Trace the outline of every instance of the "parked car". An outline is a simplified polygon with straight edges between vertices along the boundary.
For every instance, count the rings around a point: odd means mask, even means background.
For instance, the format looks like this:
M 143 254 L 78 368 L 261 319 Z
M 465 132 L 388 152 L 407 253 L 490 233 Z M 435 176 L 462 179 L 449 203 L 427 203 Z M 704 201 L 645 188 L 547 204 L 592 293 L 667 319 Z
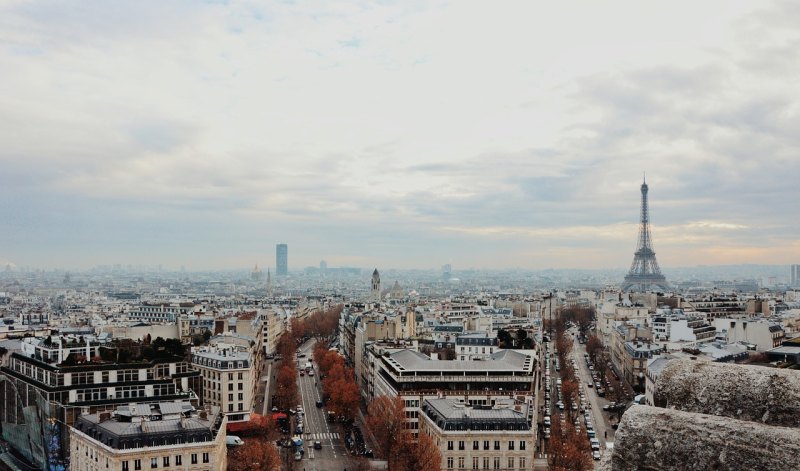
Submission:
M 593 450 L 592 455 L 593 459 L 596 460 L 600 460 L 601 458 L 600 451 L 598 450 Z
M 315 450 L 320 450 L 322 447 L 321 442 L 317 440 L 318 441 L 314 441 L 314 445 L 313 445 Z
M 226 438 L 226 445 L 229 446 L 241 446 L 245 444 L 245 443 L 240 437 L 233 435 L 228 435 Z

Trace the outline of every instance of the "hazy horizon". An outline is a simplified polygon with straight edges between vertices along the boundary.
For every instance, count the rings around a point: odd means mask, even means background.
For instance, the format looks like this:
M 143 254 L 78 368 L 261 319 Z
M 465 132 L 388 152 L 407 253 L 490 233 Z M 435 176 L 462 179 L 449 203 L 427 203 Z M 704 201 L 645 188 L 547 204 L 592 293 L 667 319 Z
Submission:
M 788 1 L 564 2 L 287 2 L 98 2 L 42 3 L 16 0 L 0 4 L 0 69 L 12 72 L 0 75 L 0 265 L 85 269 L 104 264 L 159 265 L 208 270 L 275 265 L 275 244 L 287 242 L 293 271 L 326 260 L 329 266 L 435 268 L 447 263 L 480 269 L 628 269 L 636 247 L 641 181 L 646 171 L 654 247 L 666 276 L 670 267 L 800 263 L 800 89 L 792 84 L 800 83 L 800 4 Z

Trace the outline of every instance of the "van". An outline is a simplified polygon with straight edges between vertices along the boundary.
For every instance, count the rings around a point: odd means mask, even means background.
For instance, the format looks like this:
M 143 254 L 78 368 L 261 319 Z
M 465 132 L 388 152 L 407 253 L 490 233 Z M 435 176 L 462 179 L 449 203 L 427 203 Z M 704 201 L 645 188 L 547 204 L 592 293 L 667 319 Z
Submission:
M 234 435 L 228 435 L 226 438 L 226 445 L 229 446 L 240 446 L 244 445 L 244 441 L 239 437 Z

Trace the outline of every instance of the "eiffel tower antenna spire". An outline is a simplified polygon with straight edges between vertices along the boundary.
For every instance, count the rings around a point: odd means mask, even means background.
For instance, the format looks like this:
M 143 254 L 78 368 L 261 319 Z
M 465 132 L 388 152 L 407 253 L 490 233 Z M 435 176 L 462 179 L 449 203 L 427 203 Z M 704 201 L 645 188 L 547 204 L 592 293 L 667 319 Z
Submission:
M 638 245 L 629 271 L 625 278 L 621 288 L 624 291 L 638 290 L 645 291 L 657 287 L 667 291 L 669 287 L 665 277 L 661 272 L 652 247 L 652 238 L 650 233 L 648 199 L 648 186 L 646 182 L 646 175 L 642 175 L 645 177 L 641 186 L 641 206 Z

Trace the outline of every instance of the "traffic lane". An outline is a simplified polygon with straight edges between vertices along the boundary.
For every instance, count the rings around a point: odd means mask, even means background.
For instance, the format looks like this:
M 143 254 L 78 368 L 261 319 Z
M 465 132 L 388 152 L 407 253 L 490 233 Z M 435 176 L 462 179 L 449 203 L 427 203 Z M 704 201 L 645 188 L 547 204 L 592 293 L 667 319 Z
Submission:
M 612 442 L 614 432 L 602 411 L 602 406 L 608 402 L 598 396 L 594 388 L 588 388 L 587 383 L 591 381 L 593 383 L 591 376 L 591 370 L 589 370 L 584 357 L 585 349 L 581 351 L 575 348 L 574 355 L 576 359 L 576 364 L 579 364 L 578 369 L 584 389 L 586 395 L 592 407 L 592 414 L 594 428 L 597 438 L 603 443 L 610 439 Z
M 326 421 L 325 415 L 323 410 L 316 407 L 316 402 L 321 399 L 319 391 L 316 382 L 316 376 L 309 376 L 306 374 L 300 378 L 301 382 L 301 392 L 306 419 L 304 431 L 304 436 L 307 440 L 308 447 L 312 448 L 315 441 L 319 441 L 322 447 L 322 450 L 314 450 L 308 454 L 316 458 L 330 456 L 328 457 L 335 459 L 342 455 L 342 449 L 337 449 L 334 437 L 335 432 Z

